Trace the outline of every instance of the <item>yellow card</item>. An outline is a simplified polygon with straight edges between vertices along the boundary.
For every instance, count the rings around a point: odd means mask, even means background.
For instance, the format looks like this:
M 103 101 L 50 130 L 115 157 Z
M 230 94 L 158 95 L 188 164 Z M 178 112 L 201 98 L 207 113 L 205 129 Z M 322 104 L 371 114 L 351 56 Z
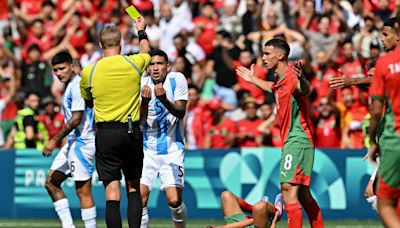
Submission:
M 140 17 L 141 17 L 141 15 L 133 5 L 130 6 L 125 9 L 125 10 L 132 19 L 136 19 Z

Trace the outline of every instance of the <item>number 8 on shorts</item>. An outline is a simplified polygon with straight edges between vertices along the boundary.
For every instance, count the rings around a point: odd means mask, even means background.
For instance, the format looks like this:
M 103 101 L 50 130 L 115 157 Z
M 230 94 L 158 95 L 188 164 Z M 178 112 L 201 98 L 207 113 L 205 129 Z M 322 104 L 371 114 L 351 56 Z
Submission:
M 286 183 L 299 184 L 309 186 L 310 183 L 314 159 L 314 148 L 284 148 L 282 154 L 280 165 L 280 183 Z

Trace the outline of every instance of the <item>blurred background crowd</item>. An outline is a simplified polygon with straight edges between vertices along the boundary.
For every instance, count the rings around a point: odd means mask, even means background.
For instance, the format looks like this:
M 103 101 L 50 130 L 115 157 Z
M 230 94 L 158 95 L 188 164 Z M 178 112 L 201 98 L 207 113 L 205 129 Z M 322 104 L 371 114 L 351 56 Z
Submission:
M 64 86 L 53 75 L 49 61 L 54 54 L 65 48 L 73 55 L 76 74 L 85 66 L 99 60 L 102 56 L 98 43 L 98 33 L 102 27 L 112 24 L 119 27 L 123 36 L 122 54 L 133 54 L 139 52 L 139 41 L 132 21 L 123 9 L 133 4 L 148 21 L 147 33 L 153 48 L 159 48 L 167 52 L 173 71 L 182 72 L 190 84 L 189 108 L 186 117 L 186 144 L 189 149 L 272 146 L 281 147 L 279 128 L 275 125 L 274 96 L 246 82 L 236 75 L 235 69 L 240 66 L 248 67 L 255 62 L 256 77 L 274 81 L 274 74 L 263 67 L 261 59 L 263 44 L 271 38 L 284 38 L 291 46 L 290 61 L 302 60 L 303 70 L 311 85 L 308 110 L 313 117 L 317 147 L 364 149 L 365 128 L 364 124 L 368 111 L 368 88 L 353 86 L 338 90 L 331 89 L 328 81 L 335 77 L 346 77 L 346 83 L 351 84 L 351 78 L 368 78 L 368 64 L 384 53 L 380 39 L 381 30 L 385 20 L 398 15 L 400 7 L 399 0 L 181 0 L 0 0 L 0 98 L 1 126 L 0 145 L 4 148 L 41 148 L 45 140 L 54 136 L 64 123 L 60 102 Z M 35 112 L 27 119 L 27 110 Z

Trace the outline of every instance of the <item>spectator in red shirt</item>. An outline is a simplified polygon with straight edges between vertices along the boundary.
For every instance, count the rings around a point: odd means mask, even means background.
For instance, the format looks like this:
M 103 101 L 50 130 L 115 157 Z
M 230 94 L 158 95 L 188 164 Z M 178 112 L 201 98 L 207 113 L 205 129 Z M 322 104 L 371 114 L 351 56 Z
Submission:
M 342 89 L 342 95 L 343 105 L 339 104 L 339 108 L 342 112 L 341 117 L 343 118 L 342 123 L 342 147 L 345 148 L 356 149 L 360 149 L 364 148 L 364 136 L 362 132 L 362 122 L 365 118 L 366 114 L 368 113 L 368 109 L 364 106 L 359 104 L 359 103 L 354 101 L 353 91 L 352 91 L 351 87 Z
M 193 19 L 193 22 L 196 26 L 194 30 L 194 36 L 198 44 L 202 47 L 206 54 L 206 55 L 210 55 L 213 51 L 214 47 L 212 41 L 214 40 L 216 33 L 215 27 L 217 27 L 218 23 L 218 19 L 216 16 L 216 14 L 212 4 L 210 3 L 205 3 L 203 6 L 201 15 Z
M 223 114 L 226 112 L 222 106 L 222 100 L 215 98 L 208 103 L 208 106 L 212 113 L 211 122 L 206 133 L 205 140 L 205 148 L 221 149 L 225 149 L 230 148 L 234 145 L 235 139 L 236 128 L 234 122 Z
M 282 143 L 280 135 L 280 130 L 278 125 L 277 124 L 276 119 L 276 115 L 273 110 L 274 106 L 268 103 L 265 103 L 260 106 L 261 115 L 263 122 L 257 127 L 258 133 L 259 131 L 262 135 L 262 146 L 282 147 Z
M 33 21 L 31 26 L 31 30 L 28 34 L 26 42 L 24 44 L 23 52 L 23 56 L 26 60 L 27 56 L 27 51 L 29 47 L 33 44 L 37 44 L 40 48 L 40 52 L 44 52 L 48 50 L 52 47 L 52 35 L 49 33 L 45 31 L 44 23 L 42 19 L 38 19 Z
M 193 84 L 189 84 L 189 91 L 188 110 L 185 116 L 185 134 L 186 142 L 185 144 L 188 149 L 200 149 L 204 148 L 204 138 L 206 129 L 207 117 L 207 111 L 204 105 L 200 102 L 199 89 L 195 86 Z
M 341 144 L 341 137 L 340 118 L 340 114 L 329 102 L 328 97 L 324 97 L 320 99 L 319 114 L 315 120 L 314 124 L 316 131 L 315 130 L 316 143 L 316 147 L 323 148 L 340 148 Z
M 264 121 L 257 116 L 257 103 L 255 99 L 251 97 L 247 97 L 244 102 L 243 107 L 246 113 L 246 119 L 238 121 L 236 124 L 236 142 L 239 147 L 256 147 L 262 145 L 262 135 L 257 129 L 259 125 Z
M 340 76 L 345 76 L 351 78 L 365 78 L 366 76 L 364 73 L 364 69 L 358 58 L 354 56 L 355 51 L 352 44 L 351 40 L 346 40 L 343 44 L 343 61 L 340 69 L 342 74 L 344 74 Z M 364 92 L 357 87 L 352 85 L 353 95 L 355 102 L 360 102 L 363 104 L 367 104 L 368 94 Z M 340 95 L 337 99 L 339 102 L 341 99 Z
M 43 98 L 42 103 L 43 108 L 44 106 L 44 112 L 38 116 L 39 121 L 43 123 L 48 131 L 49 137 L 50 138 L 54 137 L 62 128 L 64 125 L 64 117 L 62 113 L 60 112 L 60 108 L 58 107 L 56 102 L 54 98 L 50 96 Z M 60 142 L 57 146 L 58 148 L 62 147 L 62 146 L 64 142 Z
M 239 61 L 236 61 L 231 58 L 226 48 L 223 48 L 222 52 L 222 56 L 225 63 L 229 67 L 234 70 L 236 79 L 237 79 L 237 84 L 234 85 L 233 88 L 235 91 L 244 90 L 248 90 L 253 98 L 255 98 L 258 104 L 262 104 L 265 100 L 264 91 L 258 87 L 246 81 L 237 75 L 235 70 L 239 67 L 242 66 L 249 68 L 253 67 L 256 77 L 261 79 L 266 80 L 266 71 L 263 67 L 259 65 L 253 64 L 253 59 L 252 52 L 248 49 L 244 49 L 240 51 Z

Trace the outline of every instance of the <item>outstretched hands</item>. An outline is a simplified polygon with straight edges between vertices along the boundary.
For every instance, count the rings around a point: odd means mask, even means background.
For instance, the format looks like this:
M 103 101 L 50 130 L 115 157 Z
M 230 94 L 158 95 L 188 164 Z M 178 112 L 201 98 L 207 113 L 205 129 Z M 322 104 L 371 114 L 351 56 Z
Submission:
M 236 73 L 242 78 L 246 81 L 252 83 L 255 77 L 254 64 L 252 64 L 250 69 L 247 68 L 243 66 L 241 66 L 236 69 Z

